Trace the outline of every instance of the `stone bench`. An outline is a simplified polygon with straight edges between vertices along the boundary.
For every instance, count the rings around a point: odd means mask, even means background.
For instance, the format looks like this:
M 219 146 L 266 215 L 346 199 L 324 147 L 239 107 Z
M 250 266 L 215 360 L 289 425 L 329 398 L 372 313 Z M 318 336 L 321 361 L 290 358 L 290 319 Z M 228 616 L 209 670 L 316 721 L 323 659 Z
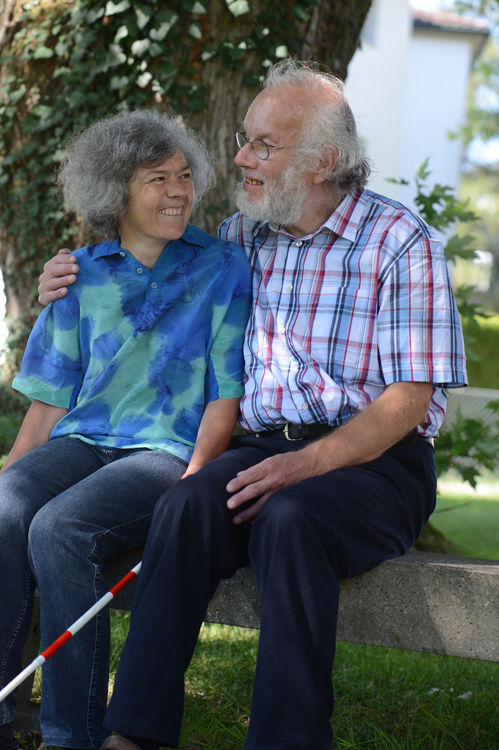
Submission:
M 499 561 L 495 561 L 421 552 L 410 552 L 403 556 L 386 562 L 365 574 L 342 582 L 337 638 L 344 641 L 499 662 Z M 244 567 L 233 578 L 221 582 L 208 608 L 205 621 L 244 627 L 260 628 L 261 604 L 252 569 Z M 31 685 L 28 681 L 19 688 L 16 727 L 23 731 L 31 731 L 37 725 L 37 710 L 29 707 Z M 107 561 L 104 571 L 106 579 L 111 587 L 141 559 L 141 551 L 135 551 Z M 26 665 L 39 654 L 39 615 L 37 606 L 24 655 Z M 111 602 L 116 609 L 131 609 L 136 582 L 132 582 Z

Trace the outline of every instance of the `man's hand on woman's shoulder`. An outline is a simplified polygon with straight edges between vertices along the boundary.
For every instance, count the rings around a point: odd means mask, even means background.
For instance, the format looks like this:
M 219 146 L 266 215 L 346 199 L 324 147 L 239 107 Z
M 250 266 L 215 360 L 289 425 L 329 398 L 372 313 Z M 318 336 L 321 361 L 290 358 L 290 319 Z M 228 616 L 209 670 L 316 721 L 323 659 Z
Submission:
M 67 294 L 67 286 L 73 284 L 76 280 L 76 275 L 79 271 L 79 267 L 76 263 L 76 257 L 72 255 L 69 249 L 63 247 L 58 254 L 45 263 L 44 267 L 44 271 L 39 278 L 39 285 L 38 289 L 39 295 L 38 300 L 41 305 L 45 306 Z

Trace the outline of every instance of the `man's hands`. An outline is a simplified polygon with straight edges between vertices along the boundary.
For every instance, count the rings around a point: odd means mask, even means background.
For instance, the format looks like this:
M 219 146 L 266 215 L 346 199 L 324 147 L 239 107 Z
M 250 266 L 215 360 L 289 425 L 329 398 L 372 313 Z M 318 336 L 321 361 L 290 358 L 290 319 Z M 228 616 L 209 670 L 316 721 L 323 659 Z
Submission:
M 433 387 L 430 383 L 416 382 L 397 382 L 389 386 L 384 392 L 353 419 L 322 439 L 310 442 L 302 450 L 275 455 L 242 472 L 228 483 L 226 491 L 235 493 L 227 502 L 227 508 L 233 509 L 250 500 L 258 498 L 256 503 L 235 516 L 234 523 L 238 524 L 250 520 L 252 523 L 274 491 L 314 476 L 318 476 L 343 467 L 362 464 L 376 459 L 426 419 Z
M 67 294 L 67 286 L 75 282 L 79 267 L 76 263 L 76 258 L 72 255 L 70 249 L 65 248 L 60 250 L 58 254 L 50 260 L 44 265 L 44 271 L 39 278 L 40 283 L 38 288 L 39 294 L 38 300 L 41 305 L 45 306 Z
M 315 467 L 305 451 L 300 451 L 275 455 L 248 469 L 239 473 L 227 486 L 227 491 L 236 493 L 228 500 L 227 505 L 229 509 L 233 509 L 250 500 L 259 497 L 258 501 L 250 507 L 239 514 L 234 518 L 234 523 L 238 524 L 250 520 L 254 520 L 271 494 L 277 490 L 296 483 L 315 475 Z

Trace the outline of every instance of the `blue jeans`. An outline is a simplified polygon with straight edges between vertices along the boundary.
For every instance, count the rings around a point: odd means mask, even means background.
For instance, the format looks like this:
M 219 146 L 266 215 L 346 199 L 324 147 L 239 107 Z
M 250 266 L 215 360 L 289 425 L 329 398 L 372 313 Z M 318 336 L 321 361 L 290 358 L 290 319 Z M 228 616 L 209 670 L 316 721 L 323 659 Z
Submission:
M 124 450 L 94 446 L 74 438 L 57 438 L 33 450 L 14 463 L 0 478 L 0 687 L 4 686 L 20 672 L 23 649 L 30 623 L 35 585 L 40 591 L 42 649 L 51 643 L 108 590 L 102 572 L 103 560 L 145 543 L 155 503 L 165 490 L 180 479 L 186 468 L 184 461 L 166 452 L 143 450 Z M 108 607 L 104 609 L 43 666 L 42 729 L 44 744 L 80 748 L 98 748 L 107 734 L 103 728 L 103 716 L 106 709 L 110 643 Z M 0 706 L 0 725 L 14 720 L 15 699 L 12 693 Z

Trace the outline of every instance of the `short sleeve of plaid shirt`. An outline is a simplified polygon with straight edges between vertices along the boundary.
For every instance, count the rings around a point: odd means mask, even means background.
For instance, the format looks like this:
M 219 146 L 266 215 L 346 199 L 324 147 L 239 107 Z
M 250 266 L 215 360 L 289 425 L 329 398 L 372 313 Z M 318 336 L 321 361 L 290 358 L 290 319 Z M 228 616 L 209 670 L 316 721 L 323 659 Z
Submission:
M 253 303 L 245 344 L 246 385 L 241 405 L 244 426 L 251 431 L 275 428 L 287 422 L 342 424 L 377 397 L 388 385 L 400 381 L 424 381 L 434 384 L 428 417 L 419 429 L 422 435 L 436 435 L 445 415 L 446 388 L 467 385 L 461 326 L 441 242 L 421 218 L 396 202 L 367 191 L 350 194 L 317 233 L 296 239 L 282 228 L 249 220 L 237 213 L 221 225 L 220 236 L 243 245 L 249 258 L 253 276 Z

